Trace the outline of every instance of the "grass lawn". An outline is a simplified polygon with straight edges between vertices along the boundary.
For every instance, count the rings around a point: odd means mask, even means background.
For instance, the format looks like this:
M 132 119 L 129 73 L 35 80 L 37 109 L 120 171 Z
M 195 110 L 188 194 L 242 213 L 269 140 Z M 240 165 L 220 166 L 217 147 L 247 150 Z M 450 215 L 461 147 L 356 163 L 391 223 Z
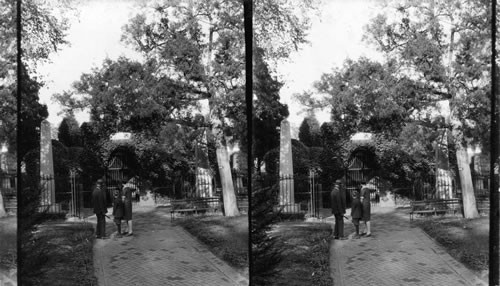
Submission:
M 248 239 L 249 235 L 248 228 L 248 217 L 245 215 L 235 217 L 213 216 L 189 216 L 184 218 L 176 219 L 175 223 L 181 226 L 202 242 L 218 257 L 226 262 L 237 270 L 246 277 L 248 277 Z
M 7 273 L 11 269 L 15 269 L 17 264 L 17 218 L 14 216 L 7 216 L 9 217 L 0 218 L 0 273 Z
M 93 228 L 91 224 L 87 223 L 67 223 L 63 221 L 47 221 L 40 225 L 35 235 L 34 248 L 40 250 L 38 259 L 34 259 L 37 263 L 28 264 L 30 269 L 25 269 L 24 273 L 33 274 L 22 277 L 22 285 L 97 285 L 97 280 L 94 275 L 92 246 L 93 248 Z
M 270 234 L 273 236 L 278 236 L 279 238 L 282 255 L 282 260 L 277 267 L 278 274 L 270 279 L 268 285 L 276 285 L 291 286 L 308 285 L 329 286 L 334 284 L 330 276 L 329 257 L 329 249 L 331 230 L 331 225 L 326 223 L 308 223 L 300 221 L 292 221 L 290 222 L 283 222 L 276 225 Z
M 444 247 L 448 253 L 478 275 L 482 279 L 487 281 L 488 277 L 489 230 L 489 217 L 483 217 L 471 220 L 460 218 L 444 218 L 418 219 L 413 222 L 420 227 L 430 236 L 437 241 L 440 245 Z

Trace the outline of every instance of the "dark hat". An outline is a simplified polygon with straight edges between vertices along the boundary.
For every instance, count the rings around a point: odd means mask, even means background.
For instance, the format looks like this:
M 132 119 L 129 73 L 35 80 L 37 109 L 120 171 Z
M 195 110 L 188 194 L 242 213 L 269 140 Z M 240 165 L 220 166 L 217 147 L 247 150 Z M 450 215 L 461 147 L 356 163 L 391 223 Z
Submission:
M 97 182 L 97 184 L 102 184 L 104 182 L 103 179 L 98 179 Z

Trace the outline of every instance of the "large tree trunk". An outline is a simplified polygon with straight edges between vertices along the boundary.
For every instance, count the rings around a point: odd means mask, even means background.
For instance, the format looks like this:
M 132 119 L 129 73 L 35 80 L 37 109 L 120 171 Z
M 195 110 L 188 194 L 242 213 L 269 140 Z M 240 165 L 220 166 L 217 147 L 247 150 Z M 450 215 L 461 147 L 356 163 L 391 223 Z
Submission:
M 222 137 L 224 136 L 222 131 L 220 131 L 220 121 L 215 117 L 212 122 L 216 123 L 212 130 L 209 130 L 216 141 L 216 154 L 217 164 L 219 169 L 219 173 L 220 181 L 222 186 L 223 202 L 224 206 L 225 216 L 235 216 L 240 214 L 237 207 L 237 202 L 234 188 L 231 169 L 230 164 L 230 160 L 225 139 Z
M 210 84 L 208 84 L 208 88 L 211 92 L 212 96 L 209 100 L 209 116 L 213 124 L 211 132 L 215 136 L 216 144 L 216 155 L 222 188 L 225 216 L 235 216 L 239 214 L 236 197 L 234 189 L 226 142 L 224 139 L 224 134 L 222 130 L 223 120 L 219 119 L 215 113 L 214 115 L 214 99 L 217 98 L 217 90 Z M 213 55 L 213 45 L 214 31 L 212 23 L 209 22 L 208 59 L 211 59 Z M 205 66 L 210 79 L 213 75 L 213 71 L 210 63 Z M 192 1 L 188 3 L 192 6 Z
M 221 144 L 217 144 L 216 154 L 220 177 L 222 188 L 224 206 L 225 216 L 236 216 L 240 214 L 237 207 L 237 201 L 234 189 L 231 171 L 229 161 L 229 157 L 227 149 L 225 145 Z
M 456 155 L 462 193 L 463 204 L 464 214 L 465 218 L 476 218 L 480 216 L 477 209 L 475 197 L 474 190 L 472 182 L 471 172 L 468 160 L 467 153 L 466 149 L 458 142 L 456 145 Z
M 455 126 L 452 134 L 457 143 L 455 143 L 458 169 L 460 180 L 464 213 L 465 218 L 476 218 L 480 216 L 477 209 L 475 197 L 470 168 L 468 160 L 467 150 L 459 140 L 463 138 L 463 134 L 457 130 L 461 127 L 460 120 L 454 116 L 450 114 L 446 120 Z M 450 43 L 448 49 L 448 55 L 449 59 L 448 66 L 448 75 L 450 82 L 453 81 L 454 75 L 453 64 L 455 42 L 454 44 L 456 29 L 454 19 L 450 15 Z M 453 89 L 450 84 L 447 89 L 451 92 Z M 449 107 L 451 102 L 448 99 L 447 103 Z M 432 5 L 434 9 L 434 1 L 432 1 Z M 458 95 L 455 93 L 454 98 Z

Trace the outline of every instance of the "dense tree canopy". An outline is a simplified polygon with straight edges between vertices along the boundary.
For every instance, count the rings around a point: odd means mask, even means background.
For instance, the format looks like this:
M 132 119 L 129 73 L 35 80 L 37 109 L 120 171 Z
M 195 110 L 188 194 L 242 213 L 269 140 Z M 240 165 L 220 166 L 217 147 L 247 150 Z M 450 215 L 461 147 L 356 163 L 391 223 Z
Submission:
M 262 48 L 264 51 L 264 58 L 271 68 L 275 67 L 276 63 L 282 60 L 286 60 L 293 51 L 297 51 L 301 46 L 307 43 L 307 38 L 309 30 L 311 26 L 311 20 L 315 13 L 318 14 L 321 1 L 317 0 L 254 0 L 254 23 L 253 27 L 254 33 L 255 46 Z
M 147 7 L 145 12 L 137 15 L 125 26 L 123 38 L 125 42 L 130 44 L 155 64 L 156 71 L 167 73 L 173 79 L 186 85 L 192 90 L 196 90 L 205 95 L 209 100 L 211 119 L 211 124 L 216 126 L 223 133 L 218 135 L 219 140 L 224 140 L 223 134 L 234 135 L 234 124 L 244 123 L 244 89 L 243 75 L 244 69 L 243 6 L 240 1 L 215 1 L 187 2 L 164 2 Z
M 71 147 L 82 146 L 81 130 L 73 114 L 70 114 L 70 116 L 65 117 L 61 122 L 58 129 L 58 140 L 67 147 Z
M 299 128 L 299 132 L 298 136 L 300 141 L 304 144 L 309 147 L 318 147 L 322 146 L 321 137 L 321 133 L 319 123 L 315 116 L 312 114 L 306 117 L 302 122 Z
M 194 151 L 194 145 L 201 137 L 204 127 L 208 126 L 203 116 L 196 114 L 199 99 L 205 97 L 206 93 L 191 88 L 180 81 L 175 80 L 170 76 L 158 72 L 153 61 L 149 61 L 145 64 L 124 58 L 120 58 L 115 61 L 109 59 L 105 60 L 102 67 L 94 69 L 91 73 L 83 74 L 78 82 L 74 84 L 75 92 L 81 95 L 79 99 L 75 99 L 73 92 L 66 92 L 55 96 L 67 108 L 69 113 L 79 108 L 89 110 L 91 121 L 83 124 L 81 128 L 83 145 L 103 158 L 107 158 L 117 145 L 110 141 L 110 136 L 118 132 L 129 132 L 133 134 L 130 144 L 134 145 L 134 152 L 141 163 L 142 175 L 144 179 L 149 179 L 156 183 L 161 183 L 162 179 L 170 177 L 180 168 L 185 172 L 195 164 Z
M 282 86 L 282 83 L 272 76 L 267 64 L 263 58 L 264 51 L 258 47 L 254 53 L 254 83 L 253 92 L 255 97 L 254 108 L 253 153 L 259 171 L 265 155 L 271 150 L 279 147 L 280 142 L 279 127 L 282 120 L 288 116 L 288 107 L 279 102 L 279 93 Z
M 491 14 L 489 1 L 456 0 L 454 1 L 424 1 L 420 3 L 401 2 L 388 8 L 397 13 L 393 21 L 383 14 L 379 15 L 367 28 L 368 38 L 389 57 L 396 60 L 415 80 L 426 87 L 430 96 L 434 96 L 435 100 L 449 100 L 444 103 L 449 106 L 450 114 L 445 116 L 444 121 L 452 136 L 448 137 L 453 144 L 464 204 L 464 215 L 468 218 L 478 217 L 466 148 L 468 144 L 478 142 L 488 147 L 489 137 L 476 135 L 489 134 L 490 127 L 487 118 L 475 114 L 487 114 L 489 109 L 488 101 L 490 89 Z
M 11 0 L 2 0 L 0 3 L 0 103 L 0 144 L 4 143 L 8 143 L 10 149 L 13 150 L 16 143 L 15 132 L 16 124 L 16 102 L 15 98 L 16 86 L 16 82 L 15 78 L 16 72 L 16 35 L 15 31 L 16 19 L 16 12 L 15 1 Z
M 43 120 L 48 117 L 48 113 L 47 106 L 39 103 L 38 93 L 41 87 L 41 85 L 35 80 L 31 79 L 24 68 L 20 79 L 18 79 L 21 91 L 21 98 L 22 102 L 20 115 L 20 123 L 17 127 L 18 132 L 23 135 L 19 137 L 17 154 L 21 159 L 30 150 L 39 147 L 40 143 L 40 125 Z
M 95 123 L 104 138 L 115 132 L 128 132 L 141 133 L 146 136 L 156 136 L 168 124 L 173 122 L 188 125 L 198 125 L 204 123 L 195 120 L 190 108 L 196 107 L 199 99 L 205 97 L 206 93 L 191 88 L 167 75 L 159 73 L 154 62 L 148 62 L 144 64 L 121 57 L 114 61 L 109 59 L 105 60 L 102 67 L 94 69 L 91 73 L 83 74 L 78 82 L 74 84 L 75 92 L 82 96 L 76 100 L 72 92 L 65 92 L 54 97 L 66 107 L 68 112 L 79 108 L 89 110 L 91 121 Z
M 69 28 L 69 18 L 71 14 L 75 14 L 73 10 L 70 6 L 72 0 L 58 0 L 49 2 L 40 0 L 34 0 L 32 1 L 23 1 L 21 7 L 22 7 L 21 16 L 21 24 L 22 52 L 23 62 L 28 68 L 29 74 L 36 74 L 36 70 L 39 64 L 48 61 L 50 54 L 57 52 L 68 43 L 66 39 L 66 33 Z
M 490 29 L 489 1 L 472 0 L 440 1 L 431 0 L 418 2 L 406 1 L 389 1 L 366 28 L 365 38 L 386 56 L 385 63 L 376 63 L 362 58 L 356 61 L 347 60 L 343 68 L 324 75 L 315 85 L 315 92 L 324 95 L 319 101 L 314 99 L 311 92 L 306 92 L 298 97 L 315 107 L 326 103 L 332 109 L 332 121 L 343 123 L 344 134 L 362 131 L 380 134 L 389 143 L 395 138 L 410 153 L 429 160 L 431 147 L 420 141 L 443 136 L 445 130 L 449 130 L 452 150 L 456 157 L 467 217 L 478 215 L 474 208 L 473 192 L 466 152 L 467 144 L 480 143 L 488 147 L 489 121 L 486 117 L 489 109 Z M 438 109 L 449 106 L 450 114 L 442 113 L 438 117 Z
M 35 68 L 39 63 L 47 60 L 50 53 L 56 52 L 62 44 L 66 43 L 64 38 L 67 27 L 66 18 L 56 16 L 55 7 L 61 11 L 67 10 L 67 3 L 60 1 L 49 4 L 42 1 L 29 1 L 23 2 L 21 14 L 22 58 L 21 76 L 16 80 L 16 59 L 17 55 L 16 34 L 16 22 L 17 16 L 16 1 L 10 0 L 1 0 L 0 5 L 0 115 L 0 141 L 8 143 L 10 152 L 15 153 L 22 158 L 28 150 L 37 147 L 40 122 L 48 116 L 46 107 L 38 103 L 38 92 L 43 82 L 36 77 Z M 17 118 L 16 114 L 17 108 L 16 91 L 18 81 L 21 91 L 22 109 L 20 113 L 21 126 L 17 126 Z M 16 142 L 16 128 L 23 135 L 20 142 Z M 18 145 L 20 150 L 16 149 Z
M 327 106 L 331 111 L 332 122 L 342 122 L 342 128 L 347 135 L 351 135 L 357 132 L 385 133 L 391 136 L 397 136 L 407 122 L 418 121 L 429 126 L 433 120 L 428 107 L 435 102 L 427 96 L 429 90 L 419 83 L 414 81 L 405 75 L 401 75 L 396 62 L 391 60 L 384 64 L 362 58 L 356 61 L 347 60 L 342 68 L 334 69 L 332 73 L 322 75 L 321 79 L 314 84 L 315 92 L 324 96 L 319 99 L 313 98 L 311 92 L 305 92 L 297 97 L 307 105 L 314 108 Z
M 420 90 L 426 92 L 431 104 L 439 100 L 450 100 L 452 118 L 451 127 L 456 130 L 454 138 L 462 143 L 466 141 L 480 142 L 487 146 L 488 139 L 478 135 L 487 133 L 489 121 L 485 117 L 489 109 L 488 99 L 490 75 L 491 17 L 489 1 L 475 0 L 455 0 L 453 1 L 424 1 L 417 3 L 402 1 L 394 2 L 387 6 L 387 10 L 373 19 L 366 29 L 367 39 L 390 58 L 396 60 L 402 73 L 408 74 L 421 86 Z M 393 19 L 388 19 L 389 12 L 394 12 Z

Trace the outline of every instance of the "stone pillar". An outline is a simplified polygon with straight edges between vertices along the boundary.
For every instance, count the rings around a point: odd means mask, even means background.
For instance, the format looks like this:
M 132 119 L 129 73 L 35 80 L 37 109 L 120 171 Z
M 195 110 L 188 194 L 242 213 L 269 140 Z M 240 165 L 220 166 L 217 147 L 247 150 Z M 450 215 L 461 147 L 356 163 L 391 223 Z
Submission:
M 4 217 L 5 215 L 6 217 L 6 213 L 4 205 L 3 196 L 0 192 L 0 218 Z
M 240 156 L 242 153 L 238 151 L 239 152 L 236 152 L 231 155 L 232 161 L 232 167 L 235 172 L 235 177 L 233 178 L 237 196 L 238 195 L 241 194 L 243 189 L 243 183 L 241 171 L 241 163 Z
M 294 198 L 294 186 L 293 171 L 292 148 L 291 140 L 290 123 L 285 119 L 281 122 L 280 133 L 280 142 L 279 165 L 280 185 L 279 202 L 280 206 L 284 206 L 283 212 L 299 212 L 299 207 L 295 205 Z
M 213 197 L 213 187 L 212 185 L 213 177 L 210 170 L 205 168 L 198 167 L 196 170 L 196 188 L 197 196 L 200 197 Z
M 448 199 L 453 198 L 452 178 L 452 174 L 450 168 L 448 152 L 449 154 L 448 145 L 447 137 L 448 139 L 448 131 L 444 129 L 442 137 L 438 141 L 436 145 L 436 186 L 435 184 L 436 192 L 436 198 L 443 199 Z
M 0 170 L 8 174 L 9 170 L 7 163 L 7 153 L 2 151 L 0 151 Z
M 54 177 L 53 156 L 51 138 L 51 128 L 50 124 L 47 120 L 43 120 L 41 124 L 40 156 L 40 175 L 42 179 L 43 188 L 41 198 L 41 204 L 46 206 L 55 204 L 55 182 Z M 43 178 L 53 178 L 50 180 L 43 180 Z
M 196 195 L 199 197 L 213 197 L 214 195 L 212 183 L 214 178 L 210 169 L 208 157 L 208 151 L 206 147 L 207 145 L 207 135 L 205 131 L 200 142 L 195 147 L 195 154 L 197 162 L 196 175 Z

